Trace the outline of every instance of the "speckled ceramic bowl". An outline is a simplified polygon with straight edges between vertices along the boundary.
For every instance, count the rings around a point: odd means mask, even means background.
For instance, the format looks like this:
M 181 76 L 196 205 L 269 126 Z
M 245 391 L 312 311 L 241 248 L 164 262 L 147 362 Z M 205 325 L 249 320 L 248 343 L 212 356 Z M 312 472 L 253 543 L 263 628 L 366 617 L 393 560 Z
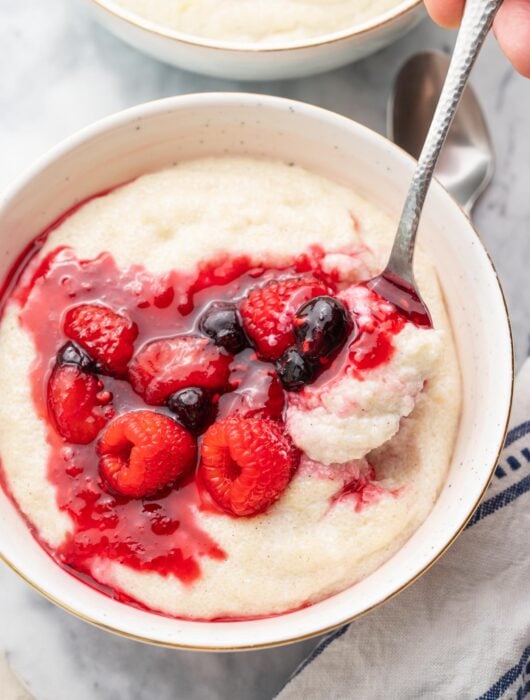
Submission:
M 463 408 L 457 440 L 447 482 L 431 514 L 400 551 L 372 575 L 348 589 L 306 609 L 265 619 L 233 622 L 199 622 L 173 619 L 125 605 L 80 582 L 54 563 L 34 539 L 24 519 L 0 488 L 0 556 L 43 595 L 87 621 L 135 639 L 168 646 L 206 650 L 233 650 L 284 644 L 327 631 L 363 614 L 397 594 L 426 571 L 457 537 L 479 502 L 489 482 L 504 440 L 511 402 L 513 378 L 512 342 L 505 303 L 493 265 L 466 215 L 436 181 L 427 200 L 421 232 L 422 245 L 430 251 L 440 278 L 456 337 L 463 380 Z M 29 241 L 77 202 L 143 174 L 189 158 L 226 153 L 262 155 L 292 161 L 356 189 L 397 220 L 414 165 L 412 159 L 385 138 L 341 116 L 309 105 L 278 98 L 226 93 L 183 96 L 146 104 L 108 118 L 64 141 L 40 161 L 16 183 L 0 204 L 0 277 L 4 276 Z
M 265 80 L 300 77 L 323 72 L 360 59 L 395 41 L 416 25 L 424 14 L 422 0 L 403 0 L 394 8 L 368 21 L 340 31 L 304 40 L 282 44 L 243 45 L 227 41 L 216 41 L 189 35 L 150 22 L 126 10 L 113 0 L 85 0 L 92 8 L 97 18 L 114 34 L 136 48 L 164 62 L 195 72 L 222 78 L 246 80 Z

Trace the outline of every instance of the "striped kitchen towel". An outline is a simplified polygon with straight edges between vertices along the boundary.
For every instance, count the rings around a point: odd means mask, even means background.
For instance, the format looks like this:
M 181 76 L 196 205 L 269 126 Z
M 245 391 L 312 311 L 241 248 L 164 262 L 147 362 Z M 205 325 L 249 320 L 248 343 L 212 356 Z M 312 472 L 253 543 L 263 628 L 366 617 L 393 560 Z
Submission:
M 412 699 L 416 698 L 472 700 L 520 699 L 530 695 L 530 359 L 517 378 L 511 426 L 502 456 L 487 494 L 466 529 L 444 557 L 428 572 L 400 595 L 370 614 L 328 635 L 298 668 L 278 696 L 278 700 Z

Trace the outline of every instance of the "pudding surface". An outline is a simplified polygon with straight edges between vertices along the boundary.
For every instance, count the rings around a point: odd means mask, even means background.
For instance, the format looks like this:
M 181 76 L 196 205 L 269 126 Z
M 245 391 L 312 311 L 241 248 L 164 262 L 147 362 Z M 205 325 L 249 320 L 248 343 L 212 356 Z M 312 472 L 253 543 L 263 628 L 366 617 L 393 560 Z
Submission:
M 195 0 L 191 3 L 180 0 L 118 0 L 117 4 L 142 18 L 162 27 L 205 39 L 234 42 L 241 44 L 282 44 L 319 36 L 346 29 L 373 19 L 398 6 L 402 0 L 226 0 L 220 3 L 215 0 Z
M 362 284 L 382 270 L 394 234 L 394 224 L 377 208 L 346 188 L 295 166 L 250 158 L 213 158 L 187 162 L 144 177 L 88 202 L 55 228 L 23 273 L 7 303 L 0 325 L 0 425 L 0 461 L 6 486 L 38 538 L 60 564 L 85 577 L 110 594 L 168 615 L 202 619 L 239 618 L 279 613 L 316 602 L 368 575 L 399 549 L 428 515 L 444 483 L 453 448 L 460 408 L 460 377 L 451 328 L 433 267 L 421 250 L 417 256 L 417 280 L 433 319 L 433 329 L 419 329 L 396 314 Z M 311 275 L 355 318 L 355 335 L 316 379 L 299 391 L 284 391 L 281 400 L 276 395 L 275 365 L 246 348 L 226 362 L 232 389 L 220 397 L 215 422 L 250 411 L 257 421 L 265 416 L 282 425 L 298 452 L 296 467 L 282 493 L 258 515 L 238 517 L 218 507 L 192 469 L 170 488 L 144 498 L 117 498 L 98 471 L 99 438 L 81 446 L 63 439 L 50 419 L 46 394 L 57 353 L 66 341 L 64 316 L 78 304 L 104 304 L 137 324 L 138 335 L 131 334 L 130 376 L 140 354 L 153 340 L 198 333 L 198 313 L 214 300 L 238 302 L 245 320 L 245 298 L 272 280 Z M 99 372 L 101 404 L 102 433 L 127 411 L 149 411 L 171 418 L 171 411 L 131 378 Z M 378 339 L 367 350 L 366 338 Z

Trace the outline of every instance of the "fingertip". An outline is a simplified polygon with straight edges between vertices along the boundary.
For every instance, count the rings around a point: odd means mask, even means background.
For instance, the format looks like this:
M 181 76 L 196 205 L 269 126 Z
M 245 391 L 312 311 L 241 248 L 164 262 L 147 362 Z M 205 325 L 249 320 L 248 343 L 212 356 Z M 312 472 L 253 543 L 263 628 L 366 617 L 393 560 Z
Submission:
M 438 24 L 446 28 L 454 28 L 458 26 L 462 17 L 464 5 L 464 0 L 425 0 L 426 7 L 432 19 Z
M 526 0 L 505 0 L 499 11 L 495 21 L 495 34 L 501 47 L 516 70 L 526 77 L 530 78 L 530 3 Z
M 509 57 L 511 62 L 514 67 L 522 76 L 526 78 L 530 78 L 530 56 L 526 55 L 525 57 L 521 56 L 517 56 L 512 58 Z

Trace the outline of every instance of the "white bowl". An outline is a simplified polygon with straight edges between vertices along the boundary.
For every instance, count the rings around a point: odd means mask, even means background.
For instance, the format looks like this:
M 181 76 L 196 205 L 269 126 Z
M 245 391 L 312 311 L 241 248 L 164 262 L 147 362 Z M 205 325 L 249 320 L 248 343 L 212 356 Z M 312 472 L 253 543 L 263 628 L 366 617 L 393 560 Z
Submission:
M 422 246 L 430 250 L 440 277 L 456 337 L 463 378 L 463 410 L 455 451 L 446 485 L 427 520 L 395 556 L 369 577 L 339 594 L 303 610 L 262 620 L 229 622 L 178 621 L 119 603 L 77 580 L 55 564 L 33 538 L 22 516 L 0 489 L 0 554 L 8 564 L 45 596 L 87 621 L 136 639 L 178 647 L 211 650 L 254 648 L 299 640 L 330 629 L 363 614 L 402 590 L 433 564 L 460 532 L 485 492 L 502 446 L 510 410 L 513 379 L 512 345 L 507 311 L 495 270 L 468 218 L 443 188 L 434 181 L 426 206 L 421 233 Z M 66 140 L 37 163 L 11 190 L 0 204 L 0 279 L 32 238 L 80 200 L 146 173 L 188 158 L 223 153 L 265 155 L 297 163 L 358 190 L 397 219 L 414 166 L 413 160 L 383 137 L 343 117 L 312 106 L 275 97 L 224 93 L 183 96 L 142 105 L 108 118 Z
M 101 23 L 117 36 L 134 47 L 164 62 L 195 72 L 222 78 L 244 80 L 267 80 L 299 77 L 324 72 L 360 59 L 395 41 L 416 25 L 424 15 L 422 0 L 402 0 L 398 6 L 385 13 L 354 27 L 317 37 L 290 43 L 270 45 L 240 45 L 234 42 L 211 40 L 182 33 L 146 20 L 124 9 L 113 0 L 86 0 Z

